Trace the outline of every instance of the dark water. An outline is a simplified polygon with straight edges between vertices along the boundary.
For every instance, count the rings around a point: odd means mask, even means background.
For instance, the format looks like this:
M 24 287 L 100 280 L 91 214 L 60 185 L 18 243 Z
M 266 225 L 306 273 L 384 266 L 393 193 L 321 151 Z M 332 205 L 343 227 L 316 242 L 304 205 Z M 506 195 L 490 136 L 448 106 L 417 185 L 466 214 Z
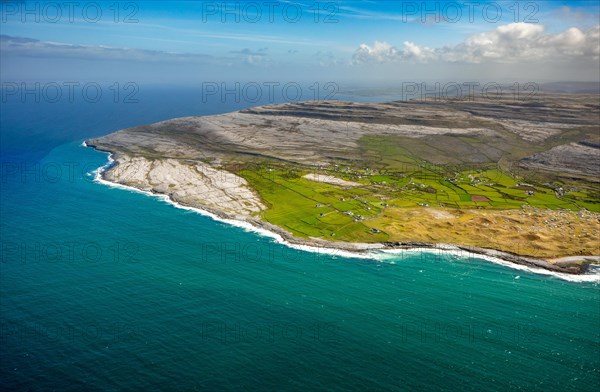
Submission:
M 407 254 L 376 261 L 297 251 L 263 237 L 136 193 L 95 184 L 86 173 L 106 162 L 106 155 L 80 146 L 81 140 L 125 127 L 183 115 L 219 113 L 245 106 L 241 103 L 203 105 L 181 92 L 154 92 L 138 104 L 66 104 L 4 103 L 2 109 L 2 158 L 0 298 L 0 390 L 313 390 L 528 390 L 597 391 L 600 387 L 600 289 L 596 283 L 573 282 L 511 269 L 474 258 L 422 253 Z

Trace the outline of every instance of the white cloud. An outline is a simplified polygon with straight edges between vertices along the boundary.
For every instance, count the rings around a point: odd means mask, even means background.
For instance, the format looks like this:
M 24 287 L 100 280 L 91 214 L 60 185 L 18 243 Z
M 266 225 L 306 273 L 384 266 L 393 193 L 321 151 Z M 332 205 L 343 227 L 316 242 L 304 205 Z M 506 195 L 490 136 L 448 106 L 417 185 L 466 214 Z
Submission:
M 597 61 L 600 57 L 600 26 L 594 27 L 584 32 L 574 27 L 557 34 L 545 33 L 544 25 L 521 23 L 512 23 L 507 25 L 499 26 L 495 30 L 470 36 L 464 42 L 457 45 L 438 48 L 430 48 L 418 45 L 409 41 L 404 41 L 402 49 L 398 49 L 389 43 L 376 41 L 373 47 L 363 43 L 356 50 L 353 57 L 354 63 L 377 62 L 382 63 L 404 61 L 431 62 L 436 61 L 478 63 L 489 61 L 504 63 L 512 63 L 528 61 L 553 60 L 568 60 L 574 57 Z
M 427 47 L 420 47 L 412 42 L 406 40 L 403 44 L 404 46 L 402 51 L 403 57 L 420 60 L 427 60 L 433 58 L 435 55 L 435 51 Z
M 360 62 L 364 61 L 373 60 L 377 62 L 386 62 L 391 61 L 397 58 L 399 54 L 396 48 L 387 43 L 383 42 L 376 41 L 372 47 L 365 44 L 361 44 L 354 54 L 354 59 Z

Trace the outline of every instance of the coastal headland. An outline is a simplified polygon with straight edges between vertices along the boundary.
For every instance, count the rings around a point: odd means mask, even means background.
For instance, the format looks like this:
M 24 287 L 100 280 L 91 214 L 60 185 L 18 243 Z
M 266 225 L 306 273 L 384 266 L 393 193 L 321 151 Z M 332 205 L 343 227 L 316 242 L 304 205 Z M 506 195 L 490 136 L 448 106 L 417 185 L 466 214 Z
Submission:
M 312 101 L 264 106 L 221 115 L 181 118 L 131 128 L 85 142 L 88 146 L 111 153 L 115 162 L 100 173 L 105 180 L 162 195 L 182 205 L 206 210 L 223 218 L 239 220 L 281 235 L 286 241 L 297 244 L 349 250 L 357 252 L 375 249 L 452 248 L 488 255 L 519 264 L 572 274 L 585 273 L 590 264 L 598 264 L 600 252 L 600 108 L 598 95 L 571 94 L 544 94 L 529 100 L 500 99 L 409 101 L 382 103 L 360 103 L 337 101 Z

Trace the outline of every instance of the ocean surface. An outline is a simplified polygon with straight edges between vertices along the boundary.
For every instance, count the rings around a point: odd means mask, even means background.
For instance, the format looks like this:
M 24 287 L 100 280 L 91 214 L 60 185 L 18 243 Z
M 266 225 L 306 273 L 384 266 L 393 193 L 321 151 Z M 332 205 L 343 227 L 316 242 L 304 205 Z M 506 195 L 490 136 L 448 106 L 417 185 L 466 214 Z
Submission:
M 136 105 L 111 102 L 3 102 L 1 112 L 2 139 L 0 305 L 0 391 L 143 390 L 187 391 L 200 390 L 343 390 L 498 391 L 515 390 L 600 391 L 600 288 L 596 282 L 574 281 L 499 265 L 472 255 L 429 252 L 407 252 L 360 258 L 325 251 L 309 252 L 288 247 L 269 237 L 221 222 L 137 192 L 111 187 L 94 181 L 93 171 L 107 162 L 107 155 L 81 146 L 83 139 L 109 133 L 121 128 L 180 116 L 222 113 L 253 105 L 241 103 L 199 102 L 192 91 L 145 91 Z

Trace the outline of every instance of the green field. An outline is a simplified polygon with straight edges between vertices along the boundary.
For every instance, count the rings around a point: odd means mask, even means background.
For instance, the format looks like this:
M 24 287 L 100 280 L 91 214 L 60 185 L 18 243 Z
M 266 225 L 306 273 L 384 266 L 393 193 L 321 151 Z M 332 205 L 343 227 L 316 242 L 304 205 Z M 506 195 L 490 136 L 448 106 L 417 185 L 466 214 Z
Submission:
M 369 166 L 344 163 L 332 164 L 320 169 L 292 166 L 276 163 L 266 163 L 237 171 L 259 194 L 269 209 L 260 214 L 264 220 L 284 228 L 298 237 L 316 237 L 336 241 L 365 242 L 379 242 L 389 240 L 389 233 L 372 231 L 366 222 L 380 215 L 387 208 L 416 208 L 439 207 L 455 209 L 481 209 L 496 210 L 519 209 L 526 205 L 542 209 L 579 211 L 584 208 L 594 212 L 600 211 L 600 207 L 588 187 L 573 188 L 574 184 L 524 182 L 525 177 L 516 176 L 492 164 L 484 164 L 478 169 L 471 165 L 460 172 L 460 165 L 435 165 L 406 154 L 397 156 L 395 160 L 382 160 Z M 345 187 L 308 180 L 302 176 L 310 173 L 332 176 L 360 184 L 353 187 Z M 559 195 L 555 190 L 559 188 L 567 189 Z

